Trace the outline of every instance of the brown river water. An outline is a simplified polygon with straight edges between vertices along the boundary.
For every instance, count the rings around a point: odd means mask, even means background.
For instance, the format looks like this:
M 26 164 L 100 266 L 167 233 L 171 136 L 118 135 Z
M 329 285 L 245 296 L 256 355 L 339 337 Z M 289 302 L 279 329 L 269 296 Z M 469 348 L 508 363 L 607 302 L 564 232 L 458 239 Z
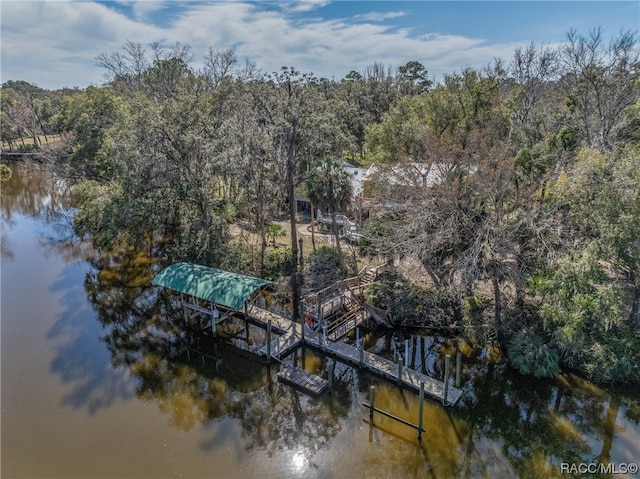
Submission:
M 518 376 L 489 350 L 465 351 L 462 400 L 453 408 L 427 400 L 424 411 L 425 434 L 419 443 L 414 429 L 378 414 L 371 428 L 366 407 L 370 385 L 376 385 L 376 406 L 415 424 L 418 414 L 418 395 L 341 363 L 336 366 L 332 392 L 313 398 L 280 383 L 273 376 L 277 370 L 238 348 L 248 332 L 233 333 L 243 324 L 230 324 L 222 335 L 192 334 L 180 327 L 170 297 L 149 286 L 155 260 L 124 245 L 107 254 L 96 254 L 71 233 L 67 183 L 45 168 L 12 165 L 13 176 L 0 184 L 2 220 L 1 241 L 1 478 L 383 478 L 640 477 L 633 465 L 640 464 L 640 400 L 637 388 L 603 389 L 570 374 L 544 381 Z M 452 346 L 444 338 L 377 333 L 367 335 L 367 348 L 385 356 L 408 340 L 412 364 L 437 377 L 442 377 L 442 353 Z M 312 351 L 299 351 L 285 360 L 326 377 L 327 365 L 324 357 Z M 259 341 L 261 332 L 249 329 L 249 340 Z

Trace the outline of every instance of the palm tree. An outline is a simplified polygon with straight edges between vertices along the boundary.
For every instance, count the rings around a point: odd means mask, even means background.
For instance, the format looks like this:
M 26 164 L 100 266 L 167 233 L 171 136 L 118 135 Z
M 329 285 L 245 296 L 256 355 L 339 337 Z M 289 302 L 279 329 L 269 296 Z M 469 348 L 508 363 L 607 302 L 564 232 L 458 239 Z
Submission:
M 346 275 L 346 270 L 343 259 L 340 244 L 340 235 L 337 227 L 336 218 L 337 213 L 346 209 L 351 202 L 353 189 L 351 179 L 351 175 L 345 169 L 340 161 L 329 158 L 324 160 L 314 169 L 310 171 L 306 181 L 307 190 L 310 202 L 321 209 L 328 209 L 332 219 L 332 231 L 335 237 L 338 257 L 342 275 Z

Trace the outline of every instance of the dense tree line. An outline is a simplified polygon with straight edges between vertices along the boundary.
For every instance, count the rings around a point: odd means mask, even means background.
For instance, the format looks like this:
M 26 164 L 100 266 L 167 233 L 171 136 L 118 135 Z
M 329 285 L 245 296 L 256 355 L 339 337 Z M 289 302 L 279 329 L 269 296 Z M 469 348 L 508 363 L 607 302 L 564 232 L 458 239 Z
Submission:
M 53 132 L 67 132 L 74 140 L 67 161 L 86 178 L 76 189 L 78 234 L 91 234 L 97 246 L 108 247 L 124 239 L 134 245 L 158 244 L 167 261 L 187 260 L 258 275 L 290 277 L 295 315 L 302 284 L 301 267 L 307 272 L 324 269 L 312 261 L 329 258 L 338 274 L 349 274 L 336 230 L 336 256 L 323 251 L 303 263 L 296 235 L 295 194 L 304 194 L 330 214 L 349 210 L 350 189 L 338 161 L 344 159 L 376 169 L 364 189 L 371 208 L 360 253 L 388 259 L 389 270 L 367 296 L 375 305 L 389 310 L 398 323 L 443 328 L 506 347 L 513 364 L 522 372 L 544 376 L 569 367 L 601 381 L 640 381 L 640 58 L 635 34 L 623 32 L 607 41 L 597 28 L 585 35 L 573 30 L 558 48 L 530 46 L 516 50 L 511 60 L 446 75 L 441 83 L 433 85 L 424 66 L 415 60 L 395 69 L 375 63 L 340 80 L 328 80 L 287 67 L 267 75 L 254 65 L 239 62 L 232 50 L 209 50 L 200 69 L 194 69 L 191 49 L 180 44 L 169 50 L 127 42 L 121 52 L 99 55 L 107 83 L 81 91 L 46 92 L 20 81 L 2 85 L 2 99 L 3 139 Z M 291 246 L 285 255 L 274 256 L 267 242 L 274 221 L 286 215 L 291 225 Z M 229 234 L 232 224 L 246 224 L 260 239 L 258 246 Z M 392 264 L 412 263 L 410 278 L 393 269 Z

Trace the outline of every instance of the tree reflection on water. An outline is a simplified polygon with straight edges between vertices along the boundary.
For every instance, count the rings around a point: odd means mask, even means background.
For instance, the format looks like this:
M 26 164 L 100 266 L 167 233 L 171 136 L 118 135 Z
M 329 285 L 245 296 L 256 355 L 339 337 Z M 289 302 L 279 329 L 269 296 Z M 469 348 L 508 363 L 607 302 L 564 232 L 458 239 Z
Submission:
M 126 365 L 139 382 L 136 388 L 136 396 L 143 401 L 155 401 L 162 412 L 167 414 L 171 425 L 183 431 L 225 417 L 236 418 L 242 426 L 246 448 L 289 449 L 302 446 L 313 449 L 327 445 L 340 429 L 341 409 L 331 408 L 332 401 L 310 398 L 275 381 L 273 375 L 275 368 L 270 368 L 231 345 L 229 339 L 219 335 L 214 337 L 208 329 L 186 322 L 173 294 L 149 286 L 157 267 L 155 259 L 123 242 L 113 251 L 96 254 L 89 260 L 92 267 L 85 280 L 87 296 L 105 330 L 103 338 L 112 356 L 112 363 L 115 367 Z M 213 442 L 203 444 L 203 448 L 212 447 Z

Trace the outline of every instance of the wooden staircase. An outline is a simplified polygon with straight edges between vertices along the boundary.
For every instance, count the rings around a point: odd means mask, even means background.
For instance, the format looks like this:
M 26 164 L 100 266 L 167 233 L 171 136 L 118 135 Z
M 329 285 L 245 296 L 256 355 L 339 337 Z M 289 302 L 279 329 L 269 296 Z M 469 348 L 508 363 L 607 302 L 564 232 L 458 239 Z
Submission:
M 360 287 L 368 285 L 373 283 L 377 281 L 379 267 L 371 267 L 364 269 L 360 272 L 358 276 L 359 280 L 359 285 Z
M 346 310 L 346 313 L 330 325 L 327 330 L 327 338 L 330 340 L 335 342 L 343 337 L 350 331 L 356 328 L 370 316 L 368 312 L 362 308 L 358 302 L 349 296 L 345 296 L 344 301 L 344 306 Z

